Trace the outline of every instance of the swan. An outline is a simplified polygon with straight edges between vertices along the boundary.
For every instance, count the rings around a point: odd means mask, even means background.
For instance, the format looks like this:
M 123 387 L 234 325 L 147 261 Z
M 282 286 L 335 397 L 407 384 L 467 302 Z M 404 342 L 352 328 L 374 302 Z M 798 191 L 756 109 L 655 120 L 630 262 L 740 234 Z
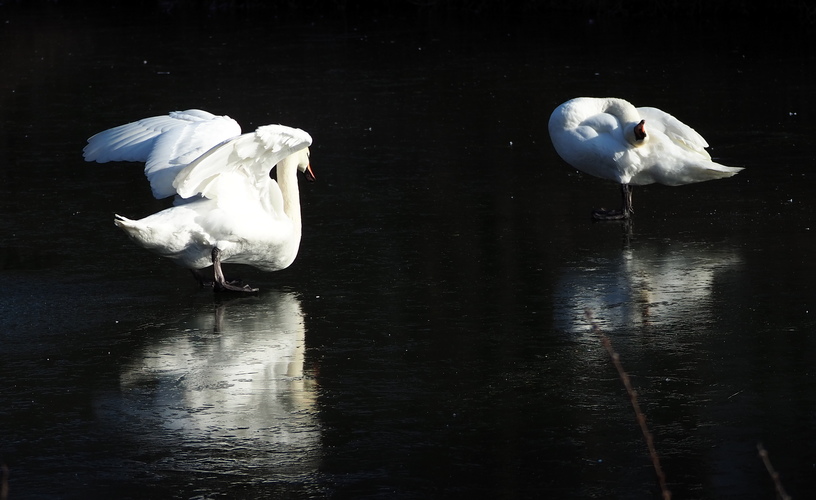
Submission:
M 565 102 L 557 107 L 550 116 L 548 128 L 554 148 L 561 158 L 575 168 L 589 174 L 620 183 L 624 205 L 621 210 L 595 210 L 592 217 L 599 220 L 627 219 L 633 214 L 631 186 L 657 183 L 674 186 L 733 176 L 743 168 L 725 166 L 712 161 L 706 149 L 709 145 L 700 134 L 668 113 L 653 107 L 636 107 L 624 99 L 579 97 Z
M 295 259 L 301 239 L 301 219 L 297 172 L 303 172 L 310 182 L 315 179 L 309 160 L 310 135 L 303 130 L 280 125 L 267 125 L 243 135 L 237 122 L 227 116 L 217 116 L 202 110 L 192 109 L 144 119 L 109 129 L 90 137 L 82 153 L 88 162 L 133 161 L 145 162 L 145 174 L 157 199 L 175 196 L 173 206 L 136 221 L 116 214 L 114 223 L 140 245 L 193 271 L 200 283 L 205 283 L 198 270 L 213 265 L 213 288 L 217 291 L 258 292 L 257 288 L 226 281 L 221 266 L 223 262 L 247 264 L 265 271 L 275 271 L 288 267 Z M 270 178 L 270 170 L 277 165 L 277 181 Z

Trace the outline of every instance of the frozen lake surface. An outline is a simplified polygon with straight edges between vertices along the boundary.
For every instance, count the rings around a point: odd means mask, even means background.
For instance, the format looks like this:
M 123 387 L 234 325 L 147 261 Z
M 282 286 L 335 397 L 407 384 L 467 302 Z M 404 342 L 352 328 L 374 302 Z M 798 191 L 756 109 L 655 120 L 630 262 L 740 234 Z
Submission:
M 435 27 L 413 18 L 400 23 L 298 22 L 258 19 L 178 23 L 170 19 L 0 10 L 0 65 L 5 76 L 0 84 L 0 265 L 3 299 L 0 303 L 0 453 L 9 470 L 9 498 L 652 498 L 660 496 L 649 456 L 622 383 L 583 313 L 588 308 L 612 342 L 635 386 L 674 498 L 774 498 L 774 487 L 756 451 L 761 441 L 794 499 L 816 495 L 816 313 L 814 128 L 813 53 L 786 49 L 813 45 L 792 31 L 763 38 L 738 27 L 731 32 L 664 24 L 645 28 L 636 52 L 610 21 L 555 20 L 539 31 Z M 85 164 L 80 154 L 88 136 L 114 125 L 190 107 L 232 116 L 247 130 L 273 122 L 304 128 L 313 136 L 312 163 L 318 182 L 301 186 L 305 236 L 293 267 L 274 274 L 225 265 L 262 290 L 258 297 L 219 297 L 198 288 L 187 272 L 135 245 L 112 224 L 114 212 L 139 218 L 166 206 L 152 198 L 139 164 Z M 617 186 L 576 172 L 557 157 L 546 134 L 548 115 L 559 103 L 578 95 L 615 96 L 667 110 L 702 133 L 718 162 L 747 168 L 731 179 L 675 188 L 656 186 L 636 188 L 633 224 L 590 222 L 590 208 L 617 202 Z

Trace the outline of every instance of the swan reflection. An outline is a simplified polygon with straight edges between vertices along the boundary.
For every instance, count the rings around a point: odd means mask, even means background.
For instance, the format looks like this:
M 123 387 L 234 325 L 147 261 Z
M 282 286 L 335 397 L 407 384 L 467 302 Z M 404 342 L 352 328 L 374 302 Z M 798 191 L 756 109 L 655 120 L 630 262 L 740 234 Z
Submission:
M 613 256 L 588 259 L 566 270 L 558 281 L 555 297 L 555 321 L 557 329 L 584 334 L 588 328 L 584 310 L 590 309 L 600 327 L 608 329 L 653 326 L 663 326 L 698 323 L 714 319 L 713 292 L 715 280 L 720 273 L 736 267 L 742 260 L 734 250 L 697 245 L 676 245 L 651 243 L 638 247 L 628 247 Z
M 141 428 L 147 427 L 142 437 L 157 447 L 181 446 L 188 450 L 185 456 L 172 457 L 174 468 L 202 467 L 201 459 L 211 464 L 220 457 L 234 467 L 247 467 L 236 463 L 236 453 L 243 450 L 254 467 L 261 466 L 265 469 L 295 466 L 297 470 L 287 470 L 287 474 L 312 473 L 316 467 L 320 446 L 320 432 L 315 409 L 315 382 L 304 374 L 305 324 L 299 301 L 295 295 L 288 293 L 267 293 L 259 297 L 244 298 L 214 306 L 180 323 L 180 328 L 144 347 L 140 355 L 122 369 L 120 378 L 126 412 L 137 419 Z

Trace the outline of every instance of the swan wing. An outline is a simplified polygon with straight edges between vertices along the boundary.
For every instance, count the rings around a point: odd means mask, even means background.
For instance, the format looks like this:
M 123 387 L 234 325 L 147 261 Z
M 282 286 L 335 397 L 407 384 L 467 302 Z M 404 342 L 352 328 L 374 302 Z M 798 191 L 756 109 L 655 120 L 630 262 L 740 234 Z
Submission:
M 138 161 L 145 162 L 145 173 L 150 183 L 154 196 L 159 199 L 174 195 L 173 181 L 179 171 L 207 151 L 221 143 L 240 134 L 241 130 L 237 122 L 227 116 L 217 116 L 202 110 L 191 110 L 172 112 L 168 115 L 148 118 L 106 130 L 91 137 L 83 151 L 84 160 L 102 163 L 113 161 Z
M 662 133 L 677 145 L 683 148 L 700 154 L 710 159 L 709 153 L 704 149 L 710 146 L 703 137 L 691 127 L 685 124 L 670 114 L 657 108 L 649 107 L 639 107 L 637 109 L 640 115 L 646 122 L 646 131 L 658 131 Z
M 630 183 L 635 185 L 656 182 L 667 185 L 681 185 L 729 177 L 741 171 L 742 167 L 730 167 L 714 162 L 706 149 L 709 145 L 702 136 L 689 126 L 667 113 L 656 108 L 637 108 L 641 116 L 646 122 L 647 133 L 653 133 L 648 147 L 649 155 L 644 160 L 644 168 L 633 175 Z
M 308 133 L 300 129 L 279 125 L 260 126 L 255 132 L 245 134 L 213 148 L 180 171 L 173 182 L 173 186 L 182 198 L 188 198 L 198 195 L 215 200 L 234 197 L 239 193 L 256 195 L 262 190 L 274 191 L 269 174 L 272 168 L 284 158 L 309 146 L 313 140 Z

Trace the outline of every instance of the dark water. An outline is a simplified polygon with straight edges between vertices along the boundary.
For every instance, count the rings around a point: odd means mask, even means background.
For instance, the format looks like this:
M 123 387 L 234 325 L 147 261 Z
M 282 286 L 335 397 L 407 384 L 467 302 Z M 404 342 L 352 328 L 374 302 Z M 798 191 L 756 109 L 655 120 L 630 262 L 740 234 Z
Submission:
M 813 55 L 790 49 L 811 43 L 795 27 L 759 36 L 748 27 L 647 25 L 637 52 L 610 20 L 557 19 L 531 30 L 436 26 L 419 18 L 397 23 L 307 22 L 249 19 L 199 23 L 57 12 L 0 12 L 0 91 L 0 263 L 3 298 L 0 302 L 0 452 L 10 471 L 8 498 L 659 498 L 655 475 L 625 390 L 584 312 L 589 309 L 616 349 L 636 388 L 675 498 L 775 498 L 774 488 L 755 449 L 762 441 L 791 496 L 810 499 L 816 492 L 816 322 L 813 202 Z M 304 239 L 293 268 L 273 274 L 231 267 L 263 292 L 258 297 L 218 298 L 198 288 L 186 272 L 134 245 L 112 225 L 113 212 L 139 218 L 159 209 L 138 165 L 83 163 L 80 152 L 87 137 L 110 126 L 191 106 L 234 117 L 247 129 L 278 122 L 303 128 L 313 135 L 312 160 L 319 182 L 302 187 Z M 589 208 L 616 202 L 616 186 L 574 172 L 557 159 L 545 131 L 550 111 L 560 102 L 578 95 L 614 95 L 668 110 L 703 133 L 721 163 L 748 167 L 735 178 L 679 188 L 636 187 L 633 225 L 590 223 Z

